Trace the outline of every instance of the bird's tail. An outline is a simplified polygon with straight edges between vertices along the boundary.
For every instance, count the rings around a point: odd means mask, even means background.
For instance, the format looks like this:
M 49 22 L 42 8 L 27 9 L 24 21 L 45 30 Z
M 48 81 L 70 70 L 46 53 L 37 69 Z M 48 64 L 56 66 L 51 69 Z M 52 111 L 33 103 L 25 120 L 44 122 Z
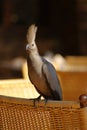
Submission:
M 32 24 L 28 29 L 27 35 L 27 39 L 28 43 L 30 43 L 34 42 L 36 37 L 37 27 L 36 28 L 35 24 Z

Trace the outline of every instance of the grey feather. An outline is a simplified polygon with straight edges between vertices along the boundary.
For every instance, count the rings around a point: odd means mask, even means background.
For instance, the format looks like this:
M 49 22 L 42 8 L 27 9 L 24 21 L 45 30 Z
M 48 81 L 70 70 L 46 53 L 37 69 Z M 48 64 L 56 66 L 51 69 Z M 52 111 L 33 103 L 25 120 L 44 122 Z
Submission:
M 48 83 L 48 86 L 50 90 L 52 97 L 52 98 L 57 99 L 62 99 L 62 92 L 60 87 L 60 83 L 58 79 L 58 77 L 56 73 L 56 71 L 54 67 L 51 63 L 44 59 L 43 58 L 43 62 L 44 62 L 42 67 L 42 71 Z
M 27 57 L 28 71 L 29 77 L 32 83 L 35 87 L 36 89 L 40 94 L 41 95 L 46 99 L 58 100 L 62 100 L 62 92 L 61 88 L 56 71 L 52 64 L 45 59 L 43 58 L 39 55 L 37 47 L 35 41 L 36 33 L 36 29 L 38 29 L 34 26 L 36 25 L 31 25 L 29 29 L 28 30 L 27 37 L 28 43 L 26 47 L 27 53 Z

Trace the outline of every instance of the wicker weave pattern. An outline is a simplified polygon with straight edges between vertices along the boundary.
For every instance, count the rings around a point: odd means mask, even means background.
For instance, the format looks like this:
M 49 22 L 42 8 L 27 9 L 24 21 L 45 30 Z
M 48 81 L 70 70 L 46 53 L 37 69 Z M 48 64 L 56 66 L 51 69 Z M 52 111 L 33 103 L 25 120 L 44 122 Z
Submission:
M 0 130 L 80 130 L 81 126 L 80 124 L 81 124 L 79 116 L 80 115 L 79 112 L 80 108 L 78 103 L 74 102 L 70 102 L 60 101 L 62 102 L 54 101 L 48 101 L 45 105 L 45 102 L 43 101 L 38 102 L 40 103 L 36 103 L 36 107 L 33 106 L 33 100 L 24 99 L 12 98 L 5 97 L 1 96 L 0 99 Z

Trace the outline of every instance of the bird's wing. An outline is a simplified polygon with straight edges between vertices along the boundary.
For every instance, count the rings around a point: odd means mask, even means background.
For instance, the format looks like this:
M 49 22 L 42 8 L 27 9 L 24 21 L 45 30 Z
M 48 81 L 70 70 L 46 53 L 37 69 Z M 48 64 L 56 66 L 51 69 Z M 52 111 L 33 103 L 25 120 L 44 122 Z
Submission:
M 61 96 L 61 89 L 59 81 L 54 67 L 53 66 L 53 65 L 44 59 L 43 62 L 43 64 L 42 71 L 45 76 L 47 83 L 48 81 L 49 87 L 49 88 L 53 94 L 54 95 L 55 94 L 59 94 L 57 95 Z

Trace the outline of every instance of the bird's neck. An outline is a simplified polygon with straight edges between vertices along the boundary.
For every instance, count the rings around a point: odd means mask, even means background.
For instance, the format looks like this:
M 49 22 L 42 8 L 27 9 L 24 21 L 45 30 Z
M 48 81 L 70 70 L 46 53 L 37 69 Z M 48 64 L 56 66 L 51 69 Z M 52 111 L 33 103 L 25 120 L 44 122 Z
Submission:
M 35 71 L 37 71 L 40 75 L 42 66 L 43 63 L 41 58 L 38 52 L 35 53 L 33 52 L 29 54 L 28 59 L 28 65 L 30 69 L 31 67 L 35 69 Z

